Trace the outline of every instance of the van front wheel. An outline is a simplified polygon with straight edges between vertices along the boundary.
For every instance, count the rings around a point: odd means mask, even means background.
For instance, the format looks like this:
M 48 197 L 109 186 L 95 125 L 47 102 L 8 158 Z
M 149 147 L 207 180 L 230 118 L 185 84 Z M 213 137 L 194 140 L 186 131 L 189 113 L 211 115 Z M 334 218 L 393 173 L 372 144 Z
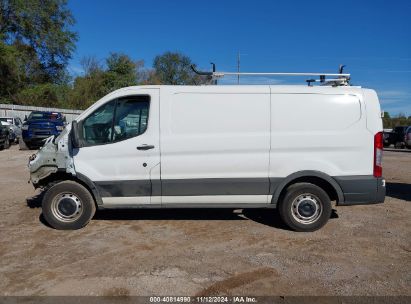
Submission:
M 296 231 L 307 232 L 314 231 L 325 225 L 330 217 L 332 209 L 330 199 L 326 192 L 322 188 L 310 183 L 297 183 L 288 187 L 279 206 L 280 217 L 289 228 Z
M 73 181 L 62 181 L 47 189 L 42 202 L 42 210 L 45 220 L 54 228 L 60 230 L 73 230 L 82 228 L 91 220 L 96 210 L 94 199 L 90 193 L 85 187 L 78 183 Z

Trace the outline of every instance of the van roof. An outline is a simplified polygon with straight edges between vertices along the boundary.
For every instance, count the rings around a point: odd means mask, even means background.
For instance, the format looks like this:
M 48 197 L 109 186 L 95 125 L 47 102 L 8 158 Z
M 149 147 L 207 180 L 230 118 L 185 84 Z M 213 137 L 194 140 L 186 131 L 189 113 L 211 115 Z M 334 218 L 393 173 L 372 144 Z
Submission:
M 233 94 L 237 93 L 252 94 L 267 94 L 269 93 L 286 94 L 348 94 L 363 95 L 364 91 L 361 87 L 345 86 L 339 86 L 335 87 L 329 86 L 315 86 L 293 85 L 199 85 L 195 86 L 159 85 L 145 85 L 141 86 L 132 86 L 119 89 L 110 93 L 99 100 L 77 117 L 80 119 L 111 98 L 127 95 L 138 94 L 140 90 L 147 89 L 159 89 L 167 94 L 188 93 L 208 93 Z
M 144 85 L 140 86 L 133 86 L 120 89 L 114 92 L 120 93 L 122 91 L 157 88 L 171 92 L 222 92 L 230 93 L 241 92 L 251 92 L 260 93 L 271 91 L 271 93 L 317 93 L 330 94 L 335 93 L 344 94 L 350 94 L 361 93 L 363 89 L 359 86 L 318 86 L 296 85 L 199 85 L 195 86 L 177 85 Z

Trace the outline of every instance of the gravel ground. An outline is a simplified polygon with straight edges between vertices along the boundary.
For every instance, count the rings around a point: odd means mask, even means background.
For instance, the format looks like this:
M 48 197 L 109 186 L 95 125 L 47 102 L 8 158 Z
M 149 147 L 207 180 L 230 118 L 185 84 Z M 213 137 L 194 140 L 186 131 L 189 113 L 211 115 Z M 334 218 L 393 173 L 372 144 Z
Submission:
M 124 210 L 100 211 L 86 228 L 76 231 L 58 231 L 46 226 L 41 216 L 40 199 L 28 181 L 27 159 L 32 151 L 20 151 L 14 146 L 0 153 L 0 202 L 2 209 L 0 220 L 0 295 L 223 295 L 411 295 L 411 152 L 385 151 L 384 172 L 388 186 L 388 193 L 384 204 L 364 206 L 336 207 L 328 224 L 319 231 L 311 233 L 297 233 L 287 230 L 280 222 L 275 212 L 270 210 Z

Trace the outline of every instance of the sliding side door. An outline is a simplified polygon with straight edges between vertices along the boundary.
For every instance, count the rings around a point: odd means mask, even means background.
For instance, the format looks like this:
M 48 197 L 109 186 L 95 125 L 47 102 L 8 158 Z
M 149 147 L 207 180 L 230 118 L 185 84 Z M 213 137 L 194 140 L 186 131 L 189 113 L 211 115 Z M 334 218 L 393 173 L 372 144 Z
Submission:
M 209 86 L 211 87 L 183 87 L 170 92 L 166 98 L 162 99 L 161 106 L 161 164 L 162 204 L 202 204 L 207 205 L 268 203 L 269 181 L 268 175 L 270 140 L 270 99 L 269 88 L 252 86 L 236 87 L 227 86 L 223 87 Z

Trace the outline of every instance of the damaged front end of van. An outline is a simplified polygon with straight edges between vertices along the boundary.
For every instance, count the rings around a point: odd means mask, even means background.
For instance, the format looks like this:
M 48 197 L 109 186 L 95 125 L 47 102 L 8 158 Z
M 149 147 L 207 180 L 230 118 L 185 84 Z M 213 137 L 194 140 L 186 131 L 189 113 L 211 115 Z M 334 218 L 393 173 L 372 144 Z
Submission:
M 46 139 L 45 143 L 39 151 L 29 157 L 29 161 L 28 166 L 30 174 L 30 181 L 35 188 L 44 187 L 49 183 L 51 179 L 56 179 L 55 177 L 51 178 L 57 174 L 69 174 L 75 177 L 75 172 L 73 160 L 71 152 L 70 136 L 69 135 L 71 126 L 69 123 L 59 136 L 52 136 Z

